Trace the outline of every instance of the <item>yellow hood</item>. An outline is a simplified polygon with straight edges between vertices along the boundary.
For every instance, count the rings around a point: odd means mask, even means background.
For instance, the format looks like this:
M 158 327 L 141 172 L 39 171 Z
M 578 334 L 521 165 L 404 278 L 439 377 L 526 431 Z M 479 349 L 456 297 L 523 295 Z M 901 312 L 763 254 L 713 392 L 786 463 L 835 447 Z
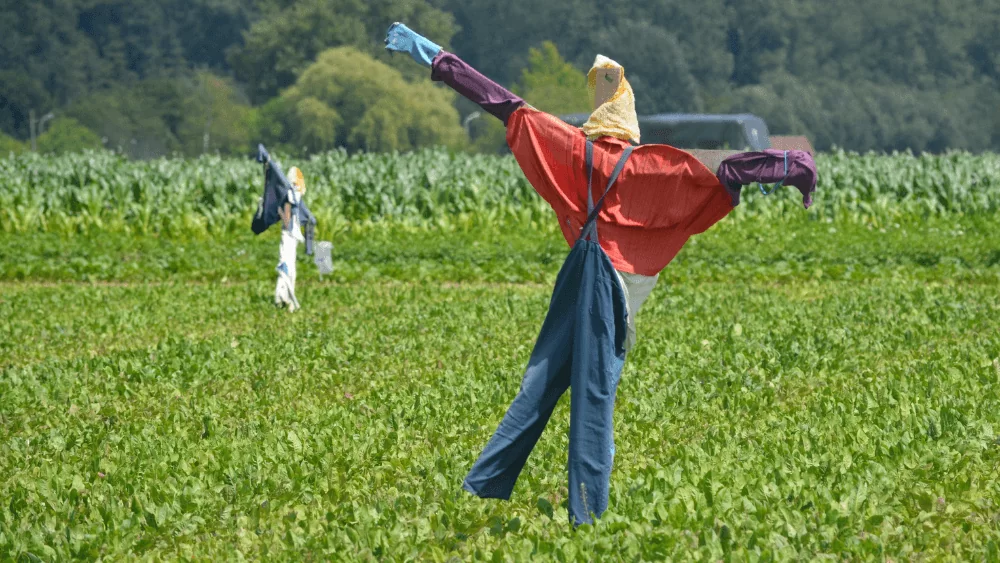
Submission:
M 634 94 L 625 77 L 624 69 L 616 62 L 602 55 L 597 55 L 593 66 L 588 74 L 588 87 L 591 99 L 595 98 L 596 90 L 597 70 L 604 68 L 621 70 L 621 79 L 616 91 L 608 100 L 595 109 L 582 128 L 588 138 L 592 140 L 604 136 L 610 136 L 623 140 L 638 143 L 640 139 L 640 134 L 635 106 Z

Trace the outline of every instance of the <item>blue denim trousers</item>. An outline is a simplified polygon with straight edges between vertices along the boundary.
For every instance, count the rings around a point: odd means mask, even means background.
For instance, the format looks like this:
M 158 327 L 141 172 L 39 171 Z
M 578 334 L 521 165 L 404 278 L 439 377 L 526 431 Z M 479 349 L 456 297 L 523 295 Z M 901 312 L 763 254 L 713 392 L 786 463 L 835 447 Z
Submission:
M 608 257 L 596 242 L 581 239 L 575 245 L 558 276 L 550 306 L 518 393 L 498 428 L 463 483 L 464 489 L 483 498 L 509 499 L 513 487 L 528 457 L 550 417 L 557 402 L 568 387 L 571 391 L 569 453 L 568 457 L 570 521 L 575 525 L 592 522 L 592 516 L 600 516 L 608 506 L 610 473 L 615 452 L 612 421 L 616 390 L 625 359 L 624 341 L 627 329 L 625 296 Z

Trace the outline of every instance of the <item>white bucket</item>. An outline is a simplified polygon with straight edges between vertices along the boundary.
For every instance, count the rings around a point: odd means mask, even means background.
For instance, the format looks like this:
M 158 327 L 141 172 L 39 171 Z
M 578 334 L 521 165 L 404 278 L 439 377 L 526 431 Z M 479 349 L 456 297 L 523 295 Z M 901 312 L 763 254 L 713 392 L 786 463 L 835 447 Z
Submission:
M 316 244 L 314 255 L 314 262 L 319 270 L 320 275 L 328 274 L 333 271 L 333 266 L 331 253 L 333 246 L 331 242 L 327 241 L 321 241 Z

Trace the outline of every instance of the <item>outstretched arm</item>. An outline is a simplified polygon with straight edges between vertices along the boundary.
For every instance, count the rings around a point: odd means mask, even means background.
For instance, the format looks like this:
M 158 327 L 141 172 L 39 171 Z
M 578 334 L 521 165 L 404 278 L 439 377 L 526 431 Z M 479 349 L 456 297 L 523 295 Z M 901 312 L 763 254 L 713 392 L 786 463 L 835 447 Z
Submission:
M 813 157 L 807 151 L 764 149 L 766 150 L 741 153 L 725 158 L 718 167 L 717 176 L 722 184 L 729 190 L 734 206 L 739 203 L 740 189 L 743 185 L 755 183 L 776 183 L 776 187 L 782 185 L 792 185 L 802 193 L 804 207 L 808 209 L 812 203 L 817 183 L 817 169 Z
M 258 152 L 257 161 L 264 164 L 265 176 L 269 170 L 276 175 L 280 184 L 286 192 L 292 189 L 291 184 L 284 174 L 280 165 L 276 161 L 272 160 L 268 152 L 262 144 L 258 144 Z M 280 196 L 283 198 L 288 196 L 284 193 Z
M 454 54 L 444 51 L 437 45 L 398 22 L 390 26 L 385 42 L 387 50 L 391 52 L 404 52 L 410 54 L 415 61 L 432 69 L 432 80 L 443 82 L 487 112 L 501 120 L 506 126 L 512 113 L 526 103 L 522 99 L 478 72 Z

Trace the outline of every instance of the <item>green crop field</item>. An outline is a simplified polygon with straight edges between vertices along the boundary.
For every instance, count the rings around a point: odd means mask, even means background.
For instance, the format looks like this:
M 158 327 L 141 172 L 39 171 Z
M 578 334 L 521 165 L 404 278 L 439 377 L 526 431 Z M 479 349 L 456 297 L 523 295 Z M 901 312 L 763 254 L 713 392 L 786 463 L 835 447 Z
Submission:
M 515 393 L 546 310 L 554 277 L 568 249 L 548 211 L 509 159 L 429 152 L 391 156 L 327 154 L 303 163 L 320 239 L 334 242 L 334 273 L 321 278 L 300 247 L 298 297 L 304 309 L 292 315 L 271 305 L 278 233 L 253 237 L 248 227 L 260 186 L 259 166 L 236 159 L 128 161 L 102 154 L 0 160 L 0 561 L 129 560 L 431 560 L 555 561 L 1000 560 L 1000 155 L 880 156 L 839 153 L 818 156 L 821 180 L 814 208 L 806 212 L 793 188 L 766 198 L 747 187 L 744 202 L 719 224 L 691 241 L 667 269 L 638 319 L 638 342 L 627 361 L 617 396 L 610 509 L 596 525 L 570 529 L 565 506 L 568 397 L 563 399 L 508 502 L 482 501 L 459 487 Z

